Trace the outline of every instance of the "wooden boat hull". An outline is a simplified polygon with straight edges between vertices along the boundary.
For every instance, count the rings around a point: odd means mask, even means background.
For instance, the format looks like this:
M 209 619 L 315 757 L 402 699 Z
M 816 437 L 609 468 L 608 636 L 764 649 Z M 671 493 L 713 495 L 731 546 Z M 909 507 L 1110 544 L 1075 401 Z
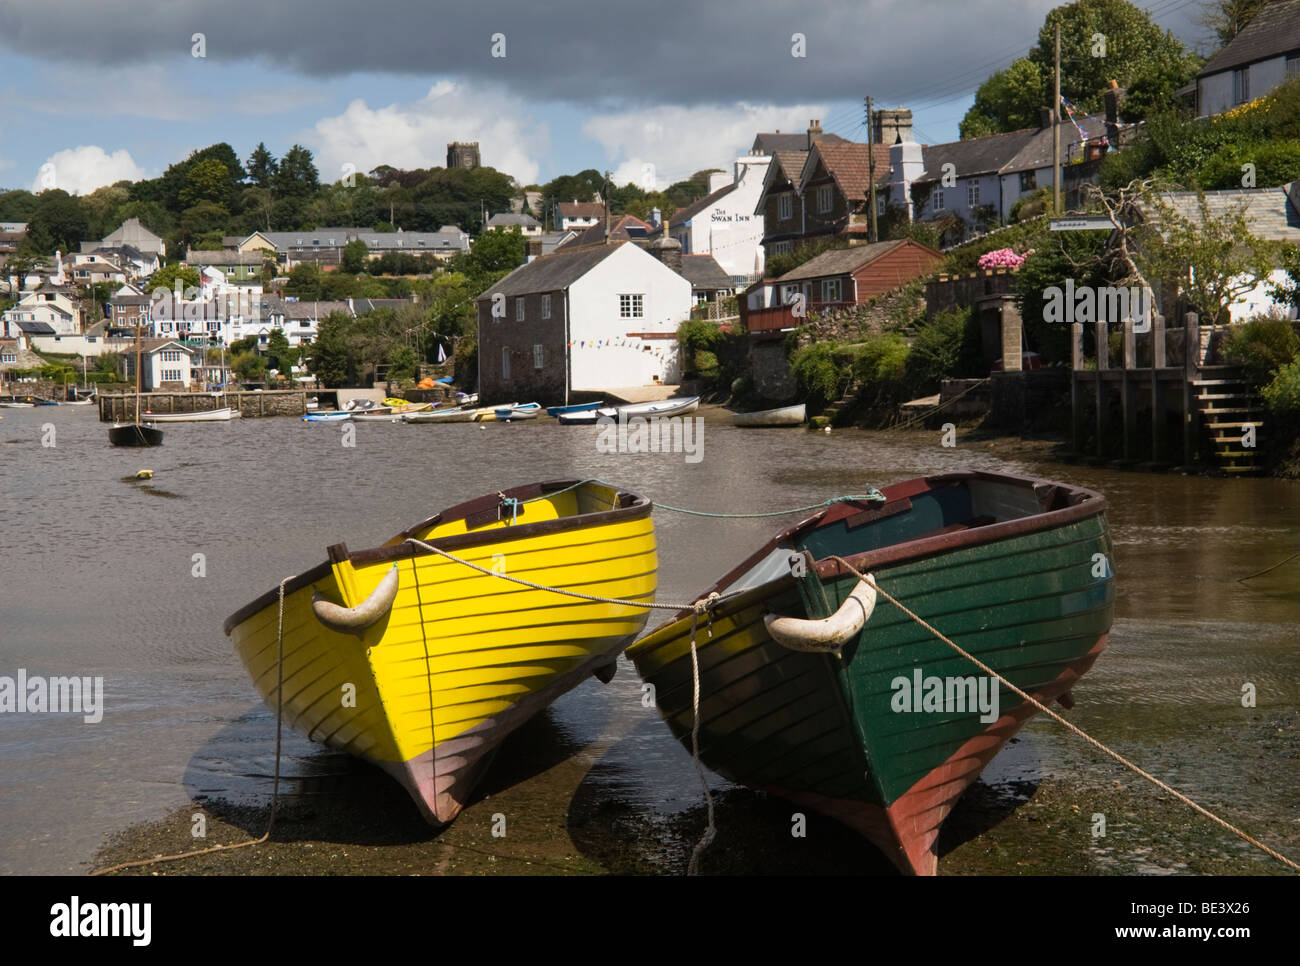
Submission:
M 733 413 L 733 424 L 739 427 L 776 427 L 797 426 L 803 424 L 806 418 L 806 407 L 804 404 L 751 413 Z
M 511 583 L 403 543 L 408 536 L 430 542 L 461 558 L 538 583 L 601 596 L 652 601 L 657 585 L 656 545 L 648 500 L 601 485 L 568 480 L 506 490 L 505 497 L 529 501 L 515 508 L 496 493 L 442 512 L 374 550 L 350 553 L 340 545 L 330 548 L 330 560 L 289 581 L 284 596 L 284 714 L 286 723 L 307 736 L 375 763 L 405 785 L 429 823 L 446 824 L 465 806 L 489 757 L 507 733 L 592 673 L 608 667 L 645 625 L 645 609 L 575 599 Z M 272 590 L 228 619 L 225 628 L 262 698 L 276 707 L 278 593 Z M 395 566 L 399 585 L 388 612 L 368 628 L 349 632 L 322 624 L 313 607 L 314 593 L 351 608 L 374 594 Z M 351 686 L 356 701 L 341 700 Z
M 132 423 L 113 424 L 109 430 L 109 440 L 112 445 L 127 447 L 150 447 L 162 445 L 163 439 L 163 431 L 147 423 Z
M 696 396 L 643 403 L 629 404 L 616 407 L 606 407 L 559 415 L 557 419 L 564 425 L 593 425 L 604 419 L 615 419 L 619 421 L 626 421 L 634 417 L 646 418 L 685 415 L 698 409 L 700 397 Z
M 403 421 L 410 423 L 445 423 L 468 422 L 474 421 L 476 409 L 460 408 L 427 412 L 403 414 Z
M 206 422 L 217 421 L 227 421 L 239 415 L 232 407 L 225 407 L 220 409 L 206 411 L 185 413 L 169 413 L 163 414 L 147 413 L 143 414 L 146 419 L 153 423 Z
M 774 640 L 763 621 L 767 613 L 811 617 L 807 585 L 789 573 L 788 554 L 807 549 L 830 610 L 840 607 L 859 581 L 828 556 L 840 555 L 957 643 L 1044 704 L 1068 691 L 1104 649 L 1114 612 L 1114 580 L 1109 565 L 1111 550 L 1102 497 L 1090 491 L 991 474 L 964 473 L 886 487 L 884 509 L 861 503 L 838 504 L 773 539 L 713 588 L 727 599 L 714 610 L 711 638 L 702 621 L 697 634 L 700 681 L 701 758 L 709 767 L 733 781 L 771 792 L 844 821 L 873 841 L 904 873 L 934 874 L 938 831 L 956 800 L 1036 708 L 999 686 L 996 716 L 964 707 L 902 708 L 900 681 L 974 679 L 984 674 L 884 599 L 839 656 L 786 649 Z M 654 685 L 658 705 L 673 732 L 689 748 L 693 716 L 689 616 L 683 613 L 632 646 L 628 651 L 645 681 Z M 961 523 L 978 519 L 991 510 L 994 522 Z
M 600 400 L 595 402 L 576 404 L 565 406 L 558 406 L 548 407 L 546 411 L 548 416 L 555 417 L 576 413 L 594 411 L 603 407 L 604 403 Z

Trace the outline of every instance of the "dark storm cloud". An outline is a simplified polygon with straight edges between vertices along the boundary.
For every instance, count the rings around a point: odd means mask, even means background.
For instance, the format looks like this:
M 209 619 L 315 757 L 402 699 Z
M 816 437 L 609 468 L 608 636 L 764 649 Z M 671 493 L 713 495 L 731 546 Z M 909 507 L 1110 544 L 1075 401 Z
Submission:
M 254 61 L 309 76 L 335 77 L 357 72 L 383 72 L 501 82 L 526 100 L 559 99 L 591 104 L 609 100 L 686 104 L 744 101 L 785 103 L 860 97 L 871 88 L 887 96 L 941 89 L 944 81 L 979 83 L 994 57 L 1024 53 L 1052 0 L 1026 0 L 1020 3 L 907 0 L 829 0 L 813 4 L 755 0 L 640 0 L 634 3 L 593 0 L 473 0 L 422 2 L 395 0 L 188 0 L 181 2 L 146 0 L 107 4 L 99 0 L 0 0 L 0 46 L 56 64 L 112 66 L 189 60 L 192 33 L 204 32 L 211 62 Z M 791 57 L 791 34 L 806 35 L 807 58 Z M 507 57 L 491 57 L 491 35 L 506 34 Z

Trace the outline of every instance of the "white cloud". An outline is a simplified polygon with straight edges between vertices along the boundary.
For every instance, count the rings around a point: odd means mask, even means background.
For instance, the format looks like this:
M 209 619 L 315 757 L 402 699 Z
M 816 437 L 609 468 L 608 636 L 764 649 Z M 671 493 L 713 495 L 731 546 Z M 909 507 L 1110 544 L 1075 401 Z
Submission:
M 82 145 L 75 148 L 58 151 L 47 159 L 32 182 L 31 190 L 37 193 L 50 188 L 58 188 L 73 194 L 87 194 L 102 186 L 122 180 L 142 180 L 146 172 L 136 164 L 125 148 L 109 154 L 97 145 Z
M 549 131 L 546 125 L 535 121 L 524 104 L 497 88 L 476 87 L 472 92 L 463 85 L 441 80 L 419 101 L 372 109 L 360 98 L 351 102 L 342 114 L 321 119 L 303 140 L 315 153 L 322 180 L 339 180 L 345 163 L 364 173 L 383 163 L 401 168 L 441 167 L 445 164 L 447 144 L 454 141 L 478 141 L 482 163 L 513 176 L 522 184 L 536 183 L 540 170 L 536 158 L 549 152 Z
M 810 119 L 827 117 L 827 105 L 800 105 L 784 107 L 740 103 L 734 106 L 681 107 L 668 105 L 593 116 L 583 126 L 583 134 L 604 146 L 608 159 L 617 165 L 612 176 L 617 185 L 632 183 L 647 188 L 644 165 L 652 163 L 655 183 L 661 189 L 704 168 L 717 167 L 730 172 L 732 160 L 748 153 L 756 132 L 769 131 L 804 132 Z

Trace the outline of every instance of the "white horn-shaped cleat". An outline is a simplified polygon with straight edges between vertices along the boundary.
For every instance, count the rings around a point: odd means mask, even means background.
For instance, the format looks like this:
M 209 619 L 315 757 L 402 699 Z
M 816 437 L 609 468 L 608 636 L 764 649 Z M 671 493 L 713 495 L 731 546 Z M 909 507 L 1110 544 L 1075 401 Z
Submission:
M 313 594 L 312 607 L 316 617 L 327 628 L 344 633 L 355 633 L 365 630 L 387 614 L 391 608 L 399 588 L 399 572 L 395 564 L 367 598 L 355 607 L 347 608 L 334 603 L 325 598 L 318 592 Z
M 801 619 L 770 614 L 765 616 L 764 620 L 767 631 L 775 641 L 788 649 L 806 651 L 837 651 L 860 632 L 873 611 L 877 598 L 877 593 L 873 585 L 865 580 L 860 581 L 836 612 L 827 618 L 816 620 Z M 869 573 L 866 578 L 874 580 Z

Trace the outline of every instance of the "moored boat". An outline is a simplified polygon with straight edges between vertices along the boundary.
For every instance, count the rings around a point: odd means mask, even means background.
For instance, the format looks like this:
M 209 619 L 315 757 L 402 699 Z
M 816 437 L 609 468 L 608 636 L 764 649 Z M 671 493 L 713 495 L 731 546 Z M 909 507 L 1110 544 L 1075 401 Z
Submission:
M 429 823 L 446 824 L 463 808 L 496 747 L 508 733 L 593 673 L 605 676 L 624 647 L 645 626 L 645 608 L 576 598 L 511 582 L 503 574 L 550 587 L 601 597 L 652 602 L 658 582 L 651 504 L 646 499 L 599 483 L 563 480 L 518 487 L 452 507 L 399 534 L 377 549 L 350 553 L 341 543 L 328 548 L 328 559 L 284 584 L 282 624 L 278 588 L 273 588 L 229 618 L 224 627 L 262 698 L 273 708 L 278 707 L 277 676 L 282 669 L 284 722 L 308 736 L 377 764 L 406 787 Z M 459 559 L 452 561 L 410 540 L 432 545 Z M 339 700 L 352 687 L 355 701 Z M 276 668 L 282 642 L 283 666 Z
M 733 424 L 739 427 L 781 427 L 802 425 L 806 417 L 806 405 L 801 403 L 797 405 L 755 412 L 733 414 Z
M 402 414 L 402 421 L 410 423 L 439 423 L 470 422 L 474 421 L 477 410 L 472 407 L 460 407 L 456 408 Z
M 225 407 L 218 409 L 194 412 L 158 413 L 152 413 L 148 411 L 142 414 L 142 418 L 153 423 L 203 422 L 220 421 L 228 421 L 239 416 L 238 412 L 231 407 Z
M 162 445 L 163 439 L 163 431 L 149 423 L 126 422 L 114 423 L 109 430 L 109 440 L 112 445 L 127 447 L 149 447 Z
M 562 415 L 576 413 L 593 411 L 604 407 L 603 401 L 596 401 L 592 402 L 560 406 L 553 406 L 546 409 L 547 416 L 558 417 Z
M 337 422 L 349 420 L 355 414 L 351 411 L 347 410 L 335 410 L 333 411 L 322 411 L 308 412 L 300 418 L 303 421 L 320 422 Z
M 620 405 L 616 407 L 607 407 L 558 415 L 558 421 L 566 425 L 589 425 L 597 423 L 603 419 L 614 419 L 620 421 L 626 421 L 635 417 L 646 418 L 685 415 L 698 409 L 700 396 L 676 397 L 659 401 Z
M 960 472 L 885 487 L 881 499 L 838 502 L 771 539 L 710 589 L 718 595 L 708 625 L 697 619 L 699 753 L 704 763 L 724 777 L 832 816 L 867 836 L 905 873 L 934 874 L 939 828 L 956 800 L 1037 708 L 1006 689 L 886 600 L 873 605 L 876 591 L 833 557 L 840 557 L 952 640 L 1040 702 L 1069 701 L 1068 691 L 1104 649 L 1114 613 L 1115 592 L 1104 498 L 1092 491 L 1067 485 L 980 472 Z M 674 734 L 690 749 L 693 716 L 692 613 L 685 610 L 628 649 Z
M 513 404 L 508 406 L 496 408 L 495 413 L 497 421 L 507 422 L 533 419 L 537 418 L 541 410 L 540 403 L 527 403 L 525 404 Z

